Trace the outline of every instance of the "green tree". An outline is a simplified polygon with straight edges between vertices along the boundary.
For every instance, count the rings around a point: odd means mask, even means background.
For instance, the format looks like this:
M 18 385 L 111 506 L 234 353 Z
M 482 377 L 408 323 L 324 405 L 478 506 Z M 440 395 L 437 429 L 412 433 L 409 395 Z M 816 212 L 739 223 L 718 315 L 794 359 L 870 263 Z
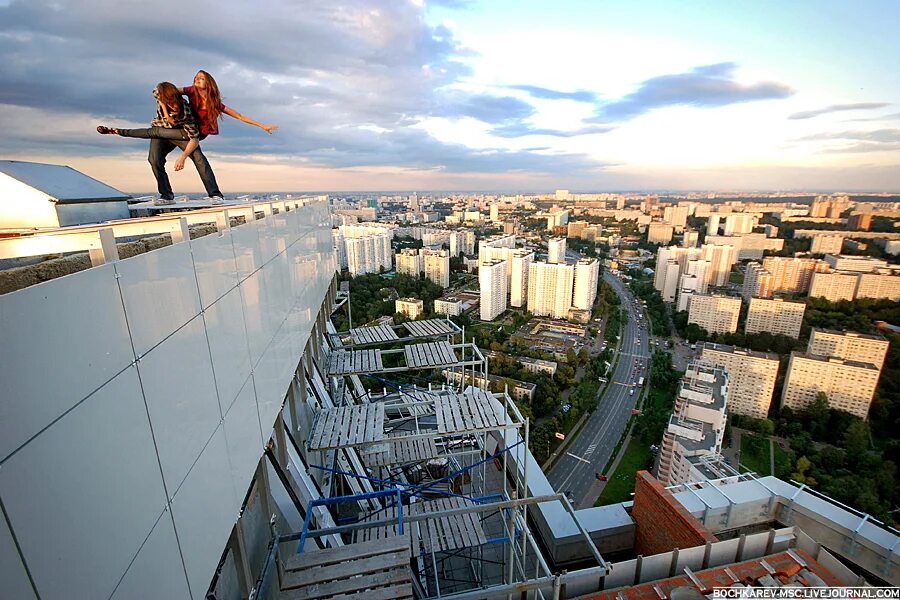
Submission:
M 845 433 L 843 439 L 843 447 L 847 450 L 848 458 L 852 461 L 858 461 L 867 451 L 869 444 L 869 439 L 868 428 L 863 421 L 858 421 L 851 424 Z

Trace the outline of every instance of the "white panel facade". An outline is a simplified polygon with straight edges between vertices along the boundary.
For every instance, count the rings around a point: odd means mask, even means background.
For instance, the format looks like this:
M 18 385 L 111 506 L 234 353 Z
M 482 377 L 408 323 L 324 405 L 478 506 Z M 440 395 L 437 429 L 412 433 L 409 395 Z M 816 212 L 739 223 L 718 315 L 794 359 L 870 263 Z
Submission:
M 17 590 L 15 597 L 28 597 L 30 584 L 20 594 L 21 570 L 28 569 L 42 598 L 204 598 L 248 485 L 336 269 L 327 203 L 318 202 L 293 210 L 0 296 L 0 377 L 5 387 L 0 403 L 0 495 L 22 554 L 0 528 L 0 553 L 5 592 Z

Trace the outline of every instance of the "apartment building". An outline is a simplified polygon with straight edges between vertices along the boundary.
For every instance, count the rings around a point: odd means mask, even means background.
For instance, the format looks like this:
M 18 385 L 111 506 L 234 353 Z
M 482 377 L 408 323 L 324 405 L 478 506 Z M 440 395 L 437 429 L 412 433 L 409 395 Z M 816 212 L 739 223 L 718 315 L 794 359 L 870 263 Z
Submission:
M 507 307 L 507 261 L 494 259 L 480 265 L 479 270 L 480 304 L 480 318 L 484 321 L 491 321 L 504 312 Z
M 590 310 L 593 306 L 597 293 L 599 274 L 599 260 L 592 258 L 579 260 L 575 265 L 574 272 L 574 284 L 572 306 L 578 309 L 585 310 Z
M 756 224 L 758 219 L 755 215 L 749 214 L 738 213 L 728 215 L 725 220 L 724 236 L 730 236 L 751 233 Z
M 890 273 L 861 273 L 858 278 L 858 281 L 855 298 L 888 299 L 895 301 L 900 301 L 900 276 Z
M 464 231 L 450 231 L 449 242 L 450 255 L 455 257 L 461 254 L 467 255 L 471 255 L 475 253 L 475 234 L 471 231 L 466 230 Z
M 809 297 L 820 297 L 832 302 L 844 300 L 852 301 L 856 296 L 856 291 L 859 279 L 858 273 L 848 272 L 819 272 L 813 274 L 812 280 L 809 291 Z
M 783 249 L 784 243 L 783 239 L 769 237 L 762 233 L 746 233 L 729 236 L 724 235 L 720 236 L 707 235 L 705 243 L 720 246 L 728 245 L 734 247 L 736 254 L 736 260 L 762 260 L 765 251 L 779 252 Z
M 734 333 L 737 329 L 738 321 L 741 305 L 741 299 L 736 297 L 713 295 L 694 295 L 691 299 L 689 309 L 688 323 L 696 324 L 710 333 Z
M 699 240 L 699 232 L 694 230 L 685 230 L 683 233 L 681 246 L 687 248 L 693 248 L 698 246 Z
M 795 294 L 808 292 L 811 284 L 813 273 L 827 272 L 831 270 L 829 265 L 823 261 L 810 258 L 784 257 L 765 257 L 762 262 L 762 267 L 773 275 L 772 292 L 782 292 Z
M 367 224 L 343 225 L 338 229 L 345 240 L 348 271 L 354 276 L 366 273 L 377 273 L 382 270 L 389 270 L 393 268 L 393 257 L 391 243 L 396 226 L 384 224 Z
M 561 264 L 566 262 L 566 238 L 561 237 L 559 238 L 551 238 L 548 242 L 548 256 L 547 263 Z
M 421 299 L 411 298 L 400 298 L 395 301 L 395 313 L 400 313 L 411 319 L 415 319 L 424 313 L 424 304 Z
M 867 231 L 870 229 L 873 216 L 871 213 L 851 213 L 848 218 L 847 226 L 848 230 Z
M 771 298 L 774 292 L 775 276 L 764 268 L 760 263 L 749 263 L 746 268 L 744 283 L 742 289 L 742 296 L 747 300 L 754 297 L 765 298 Z
M 779 358 L 777 354 L 760 352 L 732 346 L 710 343 L 704 343 L 701 351 L 700 362 L 722 368 L 728 373 L 729 381 L 728 412 L 760 419 L 767 418 L 773 395 L 779 367 Z
M 528 310 L 536 316 L 548 316 L 559 319 L 567 319 L 568 312 L 572 305 L 572 298 L 574 278 L 574 265 L 534 262 L 529 265 L 528 290 Z
M 670 224 L 657 222 L 652 222 L 648 227 L 648 243 L 667 244 L 671 242 L 674 232 L 674 226 Z
M 746 333 L 754 333 L 765 332 L 784 335 L 794 338 L 799 338 L 806 305 L 801 302 L 794 302 L 776 299 L 750 298 L 745 328 Z
M 509 302 L 511 307 L 523 307 L 527 303 L 528 291 L 528 283 L 529 269 L 531 264 L 534 260 L 534 253 L 526 250 L 518 250 L 511 254 L 509 259 L 510 275 L 510 297 Z
M 873 272 L 879 269 L 883 269 L 888 268 L 888 263 L 884 260 L 871 257 L 835 254 L 828 254 L 823 258 L 833 271 L 840 271 L 866 273 Z
M 823 329 L 813 329 L 810 338 L 807 348 L 807 353 L 820 356 L 834 357 L 872 364 L 881 369 L 885 360 L 889 347 L 889 342 L 881 336 L 852 332 L 845 332 Z
M 444 288 L 449 287 L 450 276 L 450 271 L 449 254 L 447 250 L 439 249 L 441 250 L 424 250 L 423 254 L 424 262 L 424 270 L 426 278 Z
M 730 386 L 729 377 L 726 370 L 695 362 L 689 365 L 679 385 L 674 409 L 664 434 L 659 455 L 658 478 L 665 486 L 706 479 L 702 474 L 704 460 L 720 456 L 727 418 L 726 413 Z
M 395 254 L 396 270 L 397 273 L 417 277 L 424 272 L 424 257 L 418 249 L 410 248 L 406 248 Z
M 846 359 L 816 355 L 808 353 L 792 352 L 784 384 L 782 399 L 782 406 L 798 410 L 803 409 L 815 400 L 818 393 L 824 393 L 828 398 L 830 407 L 848 412 L 866 420 L 881 370 L 873 364 Z
M 718 286 L 724 286 L 728 282 L 728 278 L 733 266 L 737 260 L 737 251 L 735 247 L 731 245 L 717 245 L 706 243 L 701 248 L 702 253 L 701 258 L 710 262 L 710 266 L 707 279 L 709 285 Z
M 452 316 L 457 316 L 463 313 L 463 302 L 456 300 L 450 300 L 436 299 L 434 302 L 434 312 L 437 314 L 442 314 Z
M 844 237 L 840 235 L 832 235 L 824 234 L 812 236 L 810 251 L 813 254 L 839 254 L 842 248 Z

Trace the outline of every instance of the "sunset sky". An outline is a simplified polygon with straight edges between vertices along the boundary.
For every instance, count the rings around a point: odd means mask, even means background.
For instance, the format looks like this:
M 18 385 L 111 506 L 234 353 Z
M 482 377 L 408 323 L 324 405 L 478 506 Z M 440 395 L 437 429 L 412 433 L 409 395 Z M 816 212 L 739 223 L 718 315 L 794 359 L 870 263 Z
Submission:
M 226 104 L 256 119 L 281 125 L 273 136 L 226 117 L 219 135 L 202 142 L 224 191 L 481 190 L 533 191 L 566 188 L 579 191 L 692 189 L 900 191 L 900 47 L 898 2 L 526 2 L 521 0 L 353 2 L 264 0 L 256 3 L 211 1 L 164 2 L 0 0 L 0 107 L 3 117 L 0 157 L 68 164 L 125 191 L 154 190 L 144 141 L 97 135 L 96 124 L 143 127 L 155 113 L 151 88 L 162 79 L 187 86 L 198 68 L 209 70 L 218 80 Z M 203 189 L 191 164 L 172 178 L 177 193 Z

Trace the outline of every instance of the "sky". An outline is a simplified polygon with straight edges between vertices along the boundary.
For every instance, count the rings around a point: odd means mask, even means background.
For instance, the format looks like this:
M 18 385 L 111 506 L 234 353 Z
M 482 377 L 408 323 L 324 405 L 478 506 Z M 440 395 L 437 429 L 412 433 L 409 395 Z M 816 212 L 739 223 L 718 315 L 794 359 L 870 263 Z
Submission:
M 143 2 L 136 0 L 0 0 L 0 158 L 68 164 L 125 191 L 150 191 L 156 187 L 146 159 L 147 141 L 97 135 L 95 126 L 143 127 L 156 112 L 150 92 L 159 80 L 187 86 L 198 68 L 215 76 L 227 105 L 261 122 L 280 125 L 274 136 L 226 117 L 219 132 L 201 143 L 224 191 L 480 191 L 757 190 L 900 191 L 900 36 L 900 3 L 894 1 L 707 2 L 467 0 L 296 0 Z M 177 194 L 203 191 L 192 163 L 176 174 L 168 168 Z

